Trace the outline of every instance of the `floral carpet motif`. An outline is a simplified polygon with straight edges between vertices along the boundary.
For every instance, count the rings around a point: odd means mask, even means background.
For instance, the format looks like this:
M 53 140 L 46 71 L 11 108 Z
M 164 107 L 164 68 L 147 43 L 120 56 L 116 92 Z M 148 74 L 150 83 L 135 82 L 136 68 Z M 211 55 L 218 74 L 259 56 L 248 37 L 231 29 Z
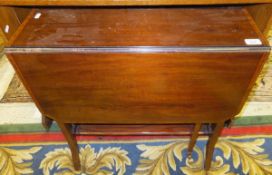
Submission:
M 81 164 L 81 171 L 74 170 L 70 150 L 60 132 L 52 132 L 48 133 L 0 134 L 0 175 L 26 175 L 30 174 L 39 175 L 77 175 L 81 174 L 92 175 L 173 175 L 205 175 L 206 173 L 203 168 L 203 163 L 205 159 L 205 155 L 206 137 L 200 137 L 192 155 L 192 159 L 187 158 L 187 154 L 188 138 L 184 137 L 126 137 L 122 136 L 118 137 L 82 137 L 78 138 Z M 219 140 L 216 145 L 212 166 L 208 174 L 211 175 L 231 175 L 235 174 L 242 175 L 267 175 L 272 174 L 272 152 L 271 148 L 272 142 L 272 126 L 265 126 L 263 127 L 240 127 L 237 136 L 237 128 L 227 130 Z M 266 134 L 260 135 L 264 130 Z M 248 136 L 248 132 L 253 133 Z

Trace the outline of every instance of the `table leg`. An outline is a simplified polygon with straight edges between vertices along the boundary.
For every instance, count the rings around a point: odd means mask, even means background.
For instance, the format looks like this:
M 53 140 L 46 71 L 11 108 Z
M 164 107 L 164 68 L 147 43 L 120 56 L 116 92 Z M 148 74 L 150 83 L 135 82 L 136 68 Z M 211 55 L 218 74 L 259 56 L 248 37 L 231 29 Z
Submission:
M 80 170 L 80 163 L 79 152 L 77 143 L 76 139 L 72 133 L 72 128 L 71 124 L 67 124 L 59 122 L 57 122 L 63 133 L 66 139 L 67 140 L 71 151 L 72 157 L 73 162 L 75 170 Z
M 52 124 L 53 120 L 44 115 L 42 115 L 42 124 L 44 128 L 48 131 L 50 128 Z
M 219 122 L 221 123 L 216 123 L 212 133 L 209 137 L 206 149 L 206 154 L 205 165 L 204 167 L 207 172 L 210 169 L 213 155 L 215 145 L 220 135 L 222 130 L 224 127 L 225 122 Z
M 199 134 L 200 128 L 201 130 L 201 123 L 196 123 L 194 127 L 194 130 L 191 137 L 189 142 L 188 151 L 187 155 L 188 159 L 191 159 L 192 154 L 193 150 L 194 147 Z

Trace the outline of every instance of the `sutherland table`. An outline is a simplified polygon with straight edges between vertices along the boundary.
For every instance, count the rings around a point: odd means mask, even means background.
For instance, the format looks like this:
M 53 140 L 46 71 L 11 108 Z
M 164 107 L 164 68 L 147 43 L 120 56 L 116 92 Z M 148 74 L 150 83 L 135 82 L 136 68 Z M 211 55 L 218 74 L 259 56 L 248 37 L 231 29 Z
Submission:
M 207 146 L 205 166 L 206 171 L 210 168 L 214 146 L 223 127 L 230 120 L 240 111 L 268 55 L 270 48 L 246 8 L 225 6 L 221 7 L 180 7 L 100 7 L 76 8 L 66 7 L 35 9 L 28 15 L 10 40 L 5 50 L 16 71 L 43 115 L 57 122 L 65 136 L 71 149 L 75 168 L 80 169 L 78 149 L 72 130 L 76 126 L 76 131 L 80 133 L 80 129 L 98 134 L 106 134 L 106 130 L 112 134 L 137 134 L 179 134 L 183 132 L 182 127 L 186 125 L 194 126 L 188 149 L 190 155 L 201 127 L 210 124 L 212 129 Z

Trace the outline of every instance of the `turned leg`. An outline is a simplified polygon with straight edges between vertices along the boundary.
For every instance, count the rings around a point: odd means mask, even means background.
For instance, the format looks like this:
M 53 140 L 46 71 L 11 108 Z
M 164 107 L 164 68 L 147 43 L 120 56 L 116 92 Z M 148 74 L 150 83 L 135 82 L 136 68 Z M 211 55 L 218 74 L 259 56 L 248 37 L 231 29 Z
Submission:
M 222 130 L 224 127 L 224 122 L 219 122 L 221 123 L 216 123 L 212 133 L 209 137 L 206 149 L 206 155 L 205 166 L 204 166 L 206 171 L 208 171 L 210 169 L 213 155 L 215 145 L 220 135 Z
M 50 128 L 52 124 L 53 120 L 44 115 L 42 115 L 42 124 L 44 128 L 48 131 Z
M 196 123 L 194 127 L 194 130 L 190 139 L 188 149 L 188 153 L 187 155 L 190 160 L 192 155 L 193 149 L 194 147 L 199 134 L 199 132 L 201 128 L 201 123 Z
M 72 155 L 73 162 L 75 170 L 80 170 L 80 161 L 78 147 L 76 139 L 72 133 L 72 129 L 71 124 L 69 124 L 61 123 L 57 122 L 65 137 L 68 142 Z

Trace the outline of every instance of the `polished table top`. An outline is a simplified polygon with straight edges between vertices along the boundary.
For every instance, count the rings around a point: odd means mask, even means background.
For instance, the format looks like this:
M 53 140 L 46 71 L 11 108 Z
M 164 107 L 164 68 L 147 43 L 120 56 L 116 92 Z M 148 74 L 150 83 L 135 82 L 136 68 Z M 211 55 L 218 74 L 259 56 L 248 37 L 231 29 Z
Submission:
M 224 8 L 226 7 L 186 8 L 181 8 L 104 8 L 83 8 L 75 9 L 71 8 L 59 9 L 38 9 L 29 16 L 27 22 L 12 44 L 12 47 L 108 47 L 131 46 L 140 46 L 195 47 L 229 47 L 264 46 L 268 46 L 266 40 L 258 30 L 254 22 L 248 13 L 244 8 L 234 7 Z M 246 39 L 259 39 L 262 44 L 252 45 L 247 45 Z

